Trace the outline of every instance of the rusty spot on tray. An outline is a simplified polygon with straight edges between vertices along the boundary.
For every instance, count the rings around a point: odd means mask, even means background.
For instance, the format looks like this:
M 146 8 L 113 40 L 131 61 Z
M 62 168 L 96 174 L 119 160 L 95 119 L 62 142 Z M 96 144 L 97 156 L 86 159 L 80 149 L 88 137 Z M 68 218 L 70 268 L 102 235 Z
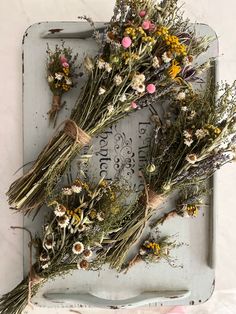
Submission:
M 117 306 L 110 306 L 110 309 L 119 309 L 119 307 Z
M 26 37 L 28 36 L 28 32 L 26 32 L 23 36 L 22 41 L 23 46 L 24 45 Z
M 194 305 L 195 302 L 194 301 L 190 301 L 189 305 L 190 303 L 190 305 Z
M 49 31 L 51 34 L 58 33 L 64 30 L 62 29 L 49 29 Z
M 76 310 L 70 309 L 70 312 L 77 313 L 77 314 L 81 314 L 82 313 Z
M 173 299 L 179 298 L 179 296 L 171 296 L 168 298 Z

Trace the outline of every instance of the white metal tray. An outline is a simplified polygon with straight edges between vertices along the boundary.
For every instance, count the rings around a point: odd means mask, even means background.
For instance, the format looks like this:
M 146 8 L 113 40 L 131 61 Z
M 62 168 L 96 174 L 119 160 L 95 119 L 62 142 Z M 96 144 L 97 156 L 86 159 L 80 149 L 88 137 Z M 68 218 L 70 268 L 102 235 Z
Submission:
M 175 305 L 198 304 L 207 300 L 212 294 L 214 287 L 214 224 L 215 214 L 212 200 L 208 200 L 211 205 L 207 210 L 202 210 L 200 215 L 195 219 L 176 218 L 168 221 L 161 227 L 161 235 L 169 235 L 178 234 L 178 241 L 188 243 L 171 253 L 177 260 L 177 264 L 183 267 L 173 268 L 163 261 L 158 264 L 149 264 L 141 263 L 131 268 L 127 274 L 119 274 L 105 267 L 99 272 L 77 270 L 64 278 L 59 278 L 53 281 L 49 281 L 32 301 L 43 307 L 60 307 L 83 306 L 118 308 L 145 305 L 155 306 L 160 305 Z M 53 47 L 62 39 L 78 53 L 80 61 L 85 54 L 95 55 L 97 48 L 96 43 L 90 37 L 90 27 L 84 22 L 44 22 L 33 25 L 27 29 L 23 41 L 23 86 L 24 164 L 34 160 L 55 131 L 49 127 L 47 113 L 50 107 L 52 96 L 45 79 L 46 43 Z M 121 121 L 93 140 L 93 157 L 87 171 L 88 176 L 93 177 L 105 176 L 109 178 L 114 178 L 123 166 L 122 174 L 137 189 L 141 188 L 138 176 L 138 170 L 144 161 L 150 138 L 150 111 L 146 108 L 135 113 Z M 68 117 L 76 98 L 83 79 L 80 79 L 79 87 L 63 97 L 67 103 L 60 115 L 58 123 Z M 24 225 L 32 230 L 40 230 L 46 209 L 41 211 L 33 223 L 30 218 L 24 217 Z M 29 266 L 28 238 L 25 234 L 24 243 L 24 274 L 28 274 Z M 197 25 L 198 34 L 206 34 L 215 38 L 215 34 L 207 25 Z M 218 51 L 218 42 L 214 41 L 205 57 L 216 56 Z M 173 199 L 166 203 L 165 212 L 173 208 Z M 101 28 L 102 23 L 96 25 Z

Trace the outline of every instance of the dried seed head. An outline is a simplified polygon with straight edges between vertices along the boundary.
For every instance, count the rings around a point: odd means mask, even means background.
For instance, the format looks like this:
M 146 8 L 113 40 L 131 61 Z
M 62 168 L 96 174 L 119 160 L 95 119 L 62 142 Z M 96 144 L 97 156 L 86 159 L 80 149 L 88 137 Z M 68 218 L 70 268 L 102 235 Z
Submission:
M 92 72 L 94 68 L 94 65 L 92 59 L 88 56 L 86 56 L 84 60 L 84 65 L 85 69 L 89 72 Z
M 79 262 L 78 262 L 77 266 L 79 270 L 80 269 L 87 270 L 89 267 L 89 262 L 87 260 L 83 260 Z
M 85 258 L 85 259 L 89 259 L 93 254 L 92 250 L 90 249 L 85 249 L 83 253 L 83 254 Z
M 83 243 L 78 241 L 77 243 L 76 241 L 73 245 L 73 248 L 72 249 L 73 253 L 78 255 L 79 254 L 83 253 L 84 249 L 84 247 Z
M 150 164 L 146 167 L 146 171 L 150 173 L 152 173 L 156 170 L 156 166 L 154 164 Z

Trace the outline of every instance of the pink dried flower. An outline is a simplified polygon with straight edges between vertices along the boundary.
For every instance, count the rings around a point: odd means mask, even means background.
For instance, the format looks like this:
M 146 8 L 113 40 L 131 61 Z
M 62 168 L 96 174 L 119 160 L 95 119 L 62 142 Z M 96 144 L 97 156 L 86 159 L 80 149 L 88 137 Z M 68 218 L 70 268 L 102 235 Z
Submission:
M 62 62 L 62 66 L 65 68 L 69 68 L 69 64 L 66 62 L 64 62 L 63 64 Z
M 151 94 L 155 93 L 156 89 L 156 88 L 154 84 L 148 84 L 146 88 L 146 89 L 149 94 Z
M 63 65 L 63 63 L 67 63 L 69 61 L 67 59 L 64 55 L 60 57 L 60 61 Z
M 145 10 L 141 10 L 139 14 L 140 17 L 142 18 L 146 16 L 146 11 Z
M 138 105 L 134 102 L 131 103 L 131 108 L 133 109 L 137 109 L 138 107 Z
M 153 24 L 149 21 L 147 20 L 142 23 L 142 28 L 145 30 L 149 30 L 151 25 Z
M 124 37 L 122 40 L 122 45 L 125 49 L 129 48 L 132 44 L 132 42 L 131 38 L 127 36 L 128 37 Z

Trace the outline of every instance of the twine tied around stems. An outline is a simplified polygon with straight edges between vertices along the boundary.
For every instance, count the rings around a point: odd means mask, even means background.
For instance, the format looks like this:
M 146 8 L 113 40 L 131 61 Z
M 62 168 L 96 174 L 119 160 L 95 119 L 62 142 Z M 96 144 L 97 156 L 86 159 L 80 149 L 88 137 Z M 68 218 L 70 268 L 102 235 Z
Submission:
M 91 140 L 91 136 L 85 132 L 80 128 L 78 126 L 75 121 L 69 119 L 62 122 L 64 125 L 64 133 L 70 137 L 75 140 L 75 142 L 82 145 L 83 146 L 87 145 Z
M 154 192 L 154 191 L 149 188 L 144 177 L 143 173 L 140 170 L 139 175 L 143 181 L 146 198 L 146 212 L 149 209 L 153 210 L 158 208 L 163 202 L 165 199 L 165 198 L 162 194 L 158 194 Z
M 61 107 L 61 96 L 59 95 L 53 95 L 52 103 L 52 107 L 50 111 L 49 110 L 49 114 L 53 112 L 55 112 L 60 111 Z
M 48 112 L 50 122 L 54 122 L 54 127 L 55 127 L 57 119 L 58 112 L 60 111 L 65 104 L 65 101 L 62 105 L 61 102 L 61 95 L 53 95 L 52 103 L 51 108 Z
M 27 302 L 30 307 L 34 307 L 33 306 L 31 302 L 32 294 L 32 287 L 38 284 L 44 280 L 44 278 L 40 277 L 36 272 L 34 267 L 32 263 L 32 252 L 33 238 L 32 234 L 27 228 L 23 227 L 19 227 L 11 226 L 12 229 L 20 229 L 25 231 L 28 232 L 28 233 L 30 237 L 29 247 L 30 253 L 30 268 L 28 282 L 28 302 Z
M 147 195 L 147 206 L 149 206 L 149 208 L 154 209 L 158 208 L 160 205 L 161 204 L 163 203 L 164 199 L 165 199 L 163 195 L 159 195 L 153 191 L 149 189 Z

